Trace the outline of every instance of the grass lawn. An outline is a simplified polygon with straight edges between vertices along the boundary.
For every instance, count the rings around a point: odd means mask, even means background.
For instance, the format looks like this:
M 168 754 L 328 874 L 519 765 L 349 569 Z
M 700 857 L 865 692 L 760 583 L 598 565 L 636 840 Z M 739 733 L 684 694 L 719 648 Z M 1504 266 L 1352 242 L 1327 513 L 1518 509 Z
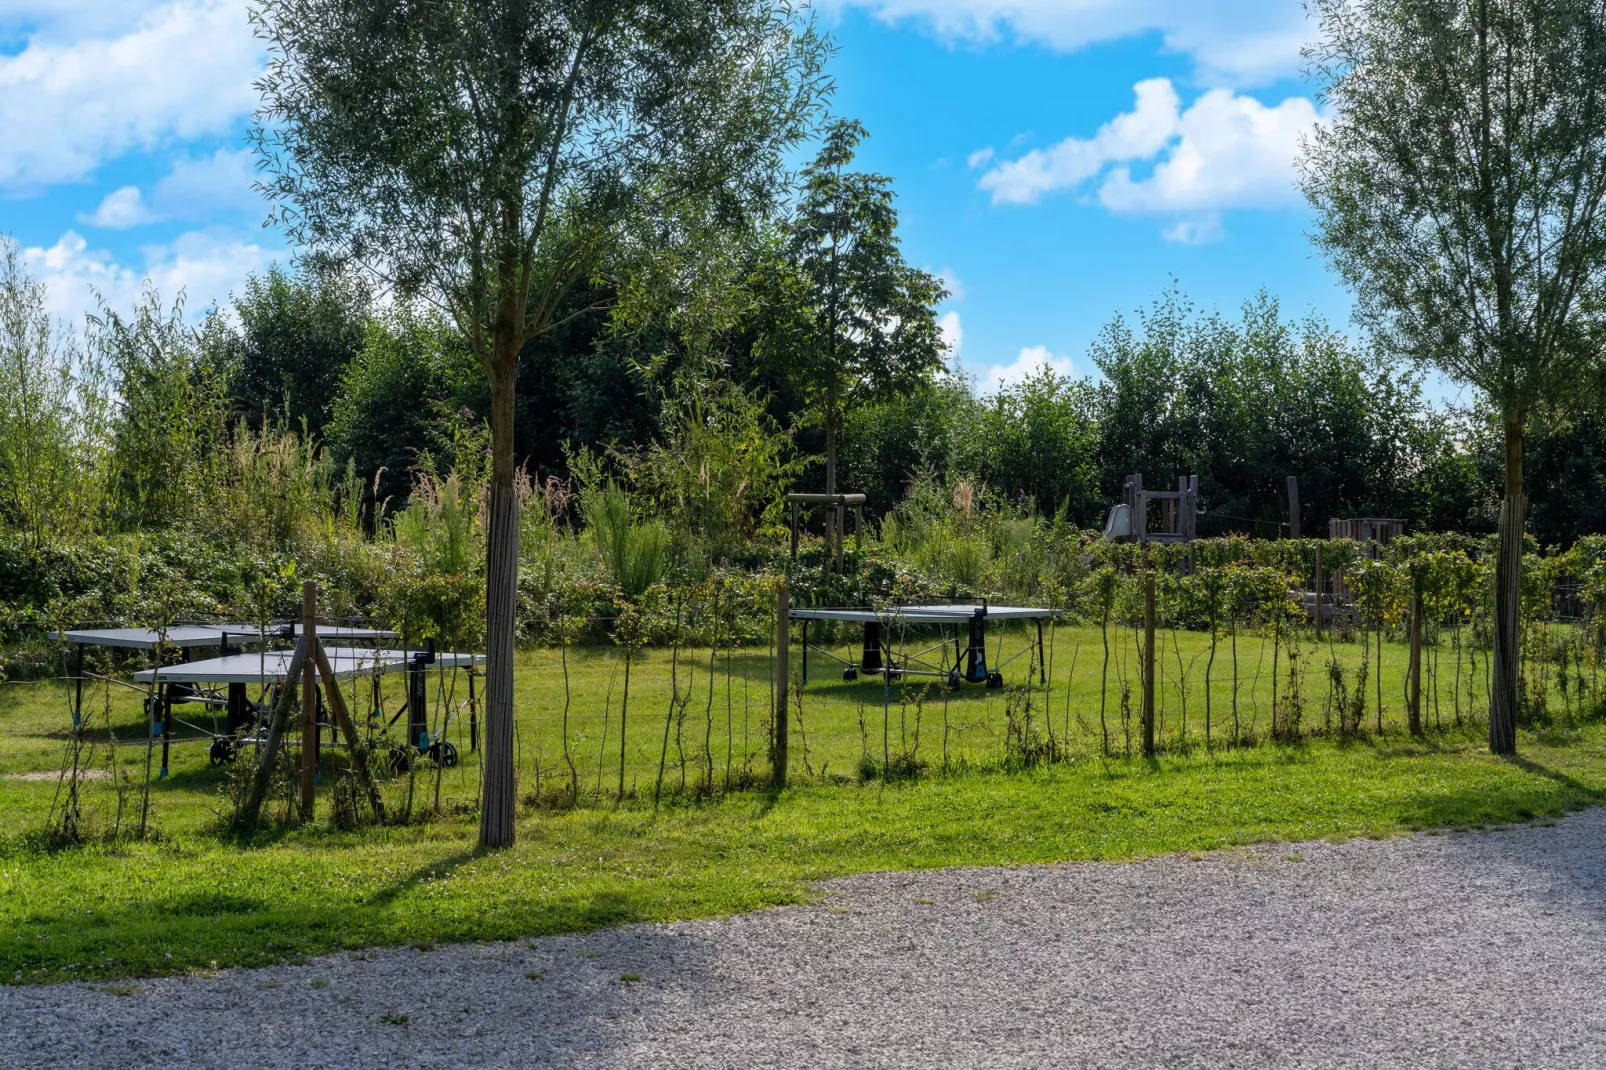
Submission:
M 749 790 L 704 797 L 672 791 L 657 811 L 650 802 L 667 721 L 671 732 L 666 781 L 678 790 L 684 753 L 688 788 L 713 765 L 716 785 L 743 769 L 764 773 L 767 655 L 717 656 L 710 690 L 708 650 L 683 654 L 684 715 L 670 705 L 669 652 L 653 650 L 634 665 L 625 746 L 627 798 L 615 808 L 621 673 L 615 651 L 571 651 L 569 748 L 598 804 L 571 811 L 525 806 L 516 849 L 486 856 L 475 853 L 478 764 L 456 726 L 465 761 L 441 774 L 441 813 L 414 825 L 341 833 L 324 819 L 264 832 L 246 844 L 217 833 L 219 771 L 208 766 L 202 740 L 175 744 L 172 775 L 150 791 L 155 840 L 46 850 L 28 836 L 47 822 L 68 721 L 59 683 L 0 685 L 0 814 L 0 981 L 117 977 L 267 962 L 346 947 L 526 936 L 629 922 L 715 915 L 803 899 L 815 879 L 874 869 L 1134 858 L 1269 840 L 1392 834 L 1400 830 L 1529 821 L 1598 802 L 1606 788 L 1606 727 L 1523 733 L 1521 760 L 1496 760 L 1483 753 L 1479 726 L 1455 730 L 1445 692 L 1441 730 L 1418 742 L 1399 733 L 1398 648 L 1386 647 L 1385 686 L 1389 731 L 1381 738 L 1233 748 L 1202 746 L 1204 637 L 1183 633 L 1162 704 L 1171 752 L 1156 760 L 1099 757 L 1099 631 L 1060 628 L 1053 648 L 1054 687 L 1037 695 L 1076 759 L 1018 772 L 1002 761 L 1006 695 L 972 688 L 946 703 L 935 689 L 918 704 L 907 690 L 828 679 L 821 663 L 805 692 L 803 732 L 791 737 L 796 786 L 777 798 Z M 520 779 L 533 792 L 538 760 L 543 794 L 567 782 L 560 734 L 564 691 L 553 651 L 522 653 L 518 678 Z M 118 733 L 118 767 L 144 777 L 143 719 L 133 692 L 93 690 L 85 705 Z M 852 776 L 865 750 L 903 751 L 917 710 L 928 776 L 891 785 Z M 1269 714 L 1271 652 L 1240 638 L 1240 722 L 1264 734 Z M 1230 665 L 1219 659 L 1212 684 L 1213 737 L 1230 730 Z M 1320 727 L 1328 677 L 1307 672 L 1305 725 Z M 88 782 L 88 805 L 103 823 L 117 799 L 107 779 Z M 434 774 L 414 783 L 415 807 L 434 804 Z M 401 805 L 406 777 L 385 785 L 390 806 Z M 1189 693 L 1188 741 L 1181 736 L 1181 696 Z M 1358 661 L 1358 646 L 1339 644 L 1333 651 Z M 1111 695 L 1106 717 L 1118 725 L 1117 699 Z M 950 773 L 938 776 L 946 740 Z

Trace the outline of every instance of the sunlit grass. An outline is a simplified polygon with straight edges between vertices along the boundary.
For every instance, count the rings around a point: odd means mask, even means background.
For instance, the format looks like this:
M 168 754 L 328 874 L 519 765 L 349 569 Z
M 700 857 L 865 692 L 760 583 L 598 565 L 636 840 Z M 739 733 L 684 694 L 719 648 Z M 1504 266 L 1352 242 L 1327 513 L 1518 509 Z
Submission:
M 1324 736 L 1296 746 L 1229 748 L 1231 684 L 1224 643 L 1212 684 L 1213 748 L 1203 745 L 1203 635 L 1176 636 L 1189 684 L 1187 741 L 1182 735 L 1180 675 L 1174 664 L 1161 699 L 1166 754 L 1155 761 L 1101 756 L 1098 713 L 1102 651 L 1098 629 L 1058 629 L 1053 646 L 1053 686 L 1037 694 L 1075 760 L 1023 772 L 1003 769 L 1004 695 L 970 687 L 948 700 L 933 686 L 918 708 L 924 777 L 908 783 L 858 783 L 855 773 L 863 753 L 913 748 L 914 695 L 869 679 L 847 684 L 816 654 L 792 746 L 796 787 L 775 798 L 761 791 L 695 794 L 711 763 L 714 783 L 767 773 L 768 652 L 715 656 L 710 707 L 708 650 L 681 653 L 681 688 L 692 687 L 683 718 L 671 716 L 669 651 L 650 650 L 634 665 L 626 739 L 626 799 L 615 800 L 622 670 L 614 649 L 570 651 L 570 748 L 582 773 L 580 810 L 549 809 L 569 781 L 560 734 L 564 690 L 556 651 L 522 653 L 518 677 L 520 781 L 530 797 L 539 772 L 543 805 L 522 807 L 517 848 L 488 856 L 475 852 L 478 767 L 462 725 L 450 729 L 466 760 L 441 774 L 441 815 L 409 826 L 340 833 L 328 824 L 326 796 L 313 823 L 266 831 L 244 844 L 218 831 L 220 772 L 208 766 L 203 741 L 176 742 L 170 778 L 152 784 L 150 811 L 156 840 L 45 850 L 27 835 L 44 827 L 57 786 L 52 779 L 21 779 L 59 766 L 69 720 L 59 683 L 0 686 L 0 814 L 0 980 L 129 975 L 270 961 L 350 946 L 511 937 L 643 920 L 714 915 L 800 900 L 817 878 L 883 868 L 1130 858 L 1269 840 L 1389 834 L 1410 828 L 1518 822 L 1594 803 L 1606 785 L 1606 729 L 1571 720 L 1523 737 L 1520 762 L 1487 757 L 1469 703 L 1457 732 L 1447 694 L 1441 695 L 1442 729 L 1417 742 L 1402 732 L 1404 649 L 1385 647 L 1386 735 L 1347 742 Z M 1264 738 L 1270 716 L 1270 642 L 1240 636 L 1239 732 Z M 99 720 L 109 704 L 119 766 L 144 783 L 143 717 L 133 692 L 91 689 L 85 705 Z M 1305 726 L 1321 727 L 1326 672 L 1306 676 Z M 102 828 L 116 800 L 108 780 L 89 782 L 86 801 Z M 670 729 L 663 806 L 651 805 L 667 721 Z M 1111 692 L 1137 668 L 1131 650 L 1112 659 Z M 434 773 L 419 776 L 414 809 L 433 803 Z M 1358 661 L 1359 646 L 1336 643 L 1333 654 Z M 393 779 L 385 790 L 394 809 L 406 782 Z M 1024 658 L 1005 672 L 1021 683 Z M 1119 725 L 1114 693 L 1105 719 Z M 945 734 L 949 775 L 940 777 Z

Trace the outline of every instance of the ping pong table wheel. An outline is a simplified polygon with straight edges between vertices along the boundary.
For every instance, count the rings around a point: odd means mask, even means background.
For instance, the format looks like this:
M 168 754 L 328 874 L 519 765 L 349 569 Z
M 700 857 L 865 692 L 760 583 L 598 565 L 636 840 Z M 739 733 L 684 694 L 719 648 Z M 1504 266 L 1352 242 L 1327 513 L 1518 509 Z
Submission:
M 957 672 L 950 672 L 946 679 L 946 685 L 948 690 L 957 692 L 962 688 L 962 676 Z
M 844 669 L 842 676 L 843 680 L 849 682 L 857 680 L 859 675 L 858 669 L 850 666 Z
M 232 740 L 222 737 L 213 740 L 209 748 L 208 754 L 210 762 L 213 766 L 233 763 L 236 759 L 238 754 L 238 749 Z
M 986 684 L 987 689 L 1001 689 L 1004 685 L 1004 681 L 1001 672 L 995 671 L 987 673 Z
M 438 741 L 430 746 L 429 751 L 430 758 L 444 768 L 453 768 L 458 764 L 459 756 L 456 746 L 448 742 Z
M 412 755 L 407 747 L 396 747 L 391 752 L 389 762 L 392 771 L 397 774 L 407 773 L 412 767 Z

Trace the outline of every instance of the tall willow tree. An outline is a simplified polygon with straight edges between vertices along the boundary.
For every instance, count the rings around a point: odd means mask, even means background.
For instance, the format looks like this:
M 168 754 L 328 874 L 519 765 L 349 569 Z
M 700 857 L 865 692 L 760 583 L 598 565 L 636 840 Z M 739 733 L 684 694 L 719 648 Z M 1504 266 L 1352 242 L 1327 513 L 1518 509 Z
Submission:
M 1524 432 L 1530 416 L 1568 409 L 1598 384 L 1606 256 L 1606 0 L 1312 0 L 1321 36 L 1305 53 L 1333 115 L 1312 137 L 1302 164 L 1303 188 L 1318 214 L 1317 241 L 1357 295 L 1360 316 L 1385 345 L 1483 390 L 1499 412 L 1504 427 L 1505 475 L 1496 594 L 1490 744 L 1495 753 L 1512 753 L 1516 745 L 1521 548 L 1526 517 L 1523 477 Z
M 487 552 L 487 705 L 485 781 L 480 840 L 487 847 L 514 842 L 513 651 L 518 529 L 513 431 L 516 376 L 521 348 L 575 314 L 565 299 L 628 241 L 642 217 L 672 215 L 684 205 L 712 203 L 718 216 L 734 222 L 756 206 L 766 210 L 787 150 L 805 134 L 819 93 L 826 43 L 777 0 L 441 0 L 427 4 L 383 0 L 266 0 L 254 20 L 271 50 L 256 138 L 280 224 L 313 257 L 357 265 L 403 296 L 431 300 L 453 317 L 489 379 L 493 444 Z

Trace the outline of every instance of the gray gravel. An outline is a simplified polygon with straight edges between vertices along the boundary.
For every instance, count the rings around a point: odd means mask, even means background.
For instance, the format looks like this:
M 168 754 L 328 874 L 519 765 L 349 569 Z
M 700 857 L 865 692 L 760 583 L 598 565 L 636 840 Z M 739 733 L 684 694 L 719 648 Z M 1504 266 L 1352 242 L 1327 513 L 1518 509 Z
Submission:
M 9 1066 L 501 1066 L 832 1067 L 1245 1066 L 1574 1067 L 1606 1065 L 1606 885 L 1603 870 L 1606 810 L 1590 810 L 1551 826 L 1336 844 L 1275 845 L 1195 859 L 873 875 L 828 883 L 819 903 L 714 921 L 653 925 L 525 942 L 339 955 L 304 965 L 144 982 L 123 995 L 88 986 L 0 989 L 0 1063 Z

